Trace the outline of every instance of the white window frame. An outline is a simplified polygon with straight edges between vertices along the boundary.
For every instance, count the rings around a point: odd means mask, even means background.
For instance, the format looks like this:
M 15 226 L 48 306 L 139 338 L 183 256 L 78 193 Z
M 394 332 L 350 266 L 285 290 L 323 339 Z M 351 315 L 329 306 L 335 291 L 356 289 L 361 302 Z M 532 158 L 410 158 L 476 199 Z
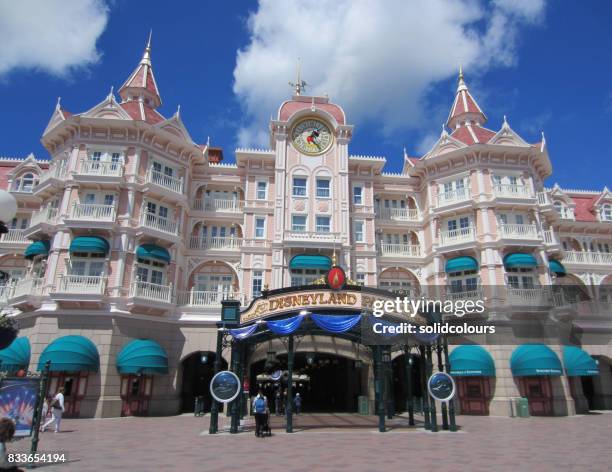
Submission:
M 299 175 L 294 175 L 293 174 L 291 184 L 292 182 L 292 191 L 291 193 L 294 198 L 307 198 L 308 196 L 308 178 L 307 176 Z M 295 183 L 295 179 L 303 179 L 305 182 L 304 186 L 296 186 Z M 296 193 L 296 189 L 302 189 L 303 187 L 303 194 L 298 194 Z
M 257 180 L 256 183 L 256 200 L 267 200 L 268 198 L 268 181 L 266 180 Z M 260 184 L 263 184 L 263 196 L 264 197 L 260 196 L 260 187 L 259 189 Z
M 261 295 L 262 290 L 263 292 L 264 280 L 264 271 L 260 269 L 252 270 L 252 278 L 251 283 L 252 297 L 255 298 Z
M 265 239 L 266 237 L 266 218 L 257 216 L 256 218 L 255 216 L 255 223 L 254 228 L 255 226 L 255 231 L 254 235 L 255 239 Z M 259 221 L 263 221 L 262 227 L 258 228 L 258 223 Z M 258 236 L 258 229 L 262 230 L 262 235 Z
M 156 285 L 166 285 L 167 275 L 167 264 L 153 259 L 145 258 L 137 258 L 136 271 L 136 276 L 140 282 L 150 283 Z M 161 274 L 161 281 L 152 281 L 154 272 Z M 139 268 L 141 273 L 146 270 L 146 275 L 144 279 L 140 277 L 139 272 Z
M 316 194 L 316 198 L 321 199 L 331 199 L 332 197 L 332 181 L 330 177 L 324 176 L 318 176 L 315 178 Z M 319 182 L 327 182 L 328 185 L 326 189 L 321 188 L 321 189 L 319 187 Z M 321 195 L 319 194 L 319 190 L 327 190 L 327 195 Z
M 612 204 L 607 203 L 603 205 L 602 204 L 601 215 L 601 220 L 604 221 L 612 221 Z
M 363 185 L 359 184 L 360 185 L 353 185 L 352 192 L 352 194 L 353 204 L 357 206 L 362 206 L 363 205 L 364 195 L 364 189 Z M 357 201 L 357 195 L 355 191 L 357 189 L 359 189 L 359 193 L 358 197 L 359 201 Z
M 318 233 L 323 233 L 328 234 L 326 233 L 331 233 L 332 225 L 332 220 L 330 215 L 316 215 L 315 218 L 315 231 Z M 320 230 L 319 227 L 320 227 L 319 222 L 319 218 L 326 218 L 328 219 L 328 223 L 327 230 Z
M 365 241 L 365 222 L 362 220 L 357 220 L 353 222 L 354 241 L 357 243 L 364 243 Z M 358 231 L 358 227 L 360 227 L 360 231 Z M 358 237 L 359 235 L 360 233 L 360 237 Z
M 308 227 L 308 220 L 307 215 L 303 214 L 292 214 L 291 217 L 291 229 L 292 231 L 301 232 L 306 232 Z M 295 217 L 296 218 L 304 218 L 304 220 L 303 229 L 296 229 Z M 298 225 L 301 226 L 303 225 Z

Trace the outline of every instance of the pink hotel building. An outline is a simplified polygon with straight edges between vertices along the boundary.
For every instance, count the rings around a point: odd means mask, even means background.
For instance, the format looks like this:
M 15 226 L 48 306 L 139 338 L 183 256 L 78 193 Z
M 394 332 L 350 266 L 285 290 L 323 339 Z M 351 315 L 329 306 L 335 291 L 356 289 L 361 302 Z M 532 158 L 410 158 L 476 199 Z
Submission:
M 58 103 L 41 138 L 52 159 L 1 158 L 2 185 L 18 199 L 19 212 L 0 239 L 1 302 L 3 311 L 18 319 L 23 360 L 17 362 L 0 350 L 4 370 L 25 367 L 36 371 L 40 358 L 59 352 L 71 360 L 54 365 L 50 390 L 66 385 L 69 416 L 102 417 L 138 414 L 173 414 L 192 409 L 195 395 L 207 395 L 222 298 L 235 297 L 245 306 L 263 290 L 308 284 L 324 275 L 333 254 L 356 283 L 414 295 L 428 286 L 446 286 L 446 297 L 492 299 L 491 287 L 503 287 L 513 308 L 490 309 L 489 317 L 500 325 L 548 319 L 553 315 L 538 308 L 551 288 L 565 283 L 576 287 L 574 301 L 612 302 L 612 194 L 606 187 L 601 191 L 572 190 L 543 186 L 552 169 L 545 140 L 531 144 L 518 135 L 505 119 L 498 131 L 486 129 L 487 118 L 469 91 L 462 74 L 445 128 L 433 148 L 420 158 L 404 155 L 402 173 L 384 172 L 386 158 L 349 154 L 353 128 L 342 108 L 325 97 L 304 96 L 299 84 L 292 98 L 282 103 L 269 125 L 270 149 L 236 149 L 235 164 L 224 163 L 222 149 L 194 142 L 177 112 L 168 119 L 157 112 L 162 103 L 147 47 L 138 66 L 119 89 L 85 112 L 71 114 Z M 509 415 L 514 397 L 528 396 L 533 414 L 569 415 L 590 408 L 612 408 L 612 345 L 583 339 L 575 353 L 591 370 L 571 373 L 567 363 L 572 356 L 561 343 L 541 342 L 515 332 L 505 345 L 481 339 L 473 350 L 488 367 L 471 373 L 455 371 L 459 386 L 459 408 L 463 413 Z M 371 360 L 366 350 L 347 341 L 313 337 L 302 339 L 298 352 L 313 352 L 360 377 L 360 386 L 351 385 L 352 394 L 373 396 Z M 523 372 L 513 364 L 525 346 L 565 366 L 551 375 Z M 552 321 L 580 333 L 605 333 L 611 321 L 598 317 L 584 318 L 571 314 Z M 252 366 L 266 358 L 267 351 L 284 352 L 283 344 L 261 346 L 251 355 Z M 158 367 L 138 371 L 139 358 L 154 357 Z M 461 363 L 460 347 L 452 347 L 451 360 Z M 394 353 L 394 367 L 404 361 Z M 338 409 L 353 409 L 349 401 Z

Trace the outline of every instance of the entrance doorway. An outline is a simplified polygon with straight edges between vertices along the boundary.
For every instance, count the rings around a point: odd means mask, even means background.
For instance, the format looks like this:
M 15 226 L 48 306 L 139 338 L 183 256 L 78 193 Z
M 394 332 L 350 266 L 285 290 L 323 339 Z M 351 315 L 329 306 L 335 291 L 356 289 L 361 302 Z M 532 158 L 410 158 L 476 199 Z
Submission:
M 88 372 L 51 372 L 47 392 L 47 396 L 53 396 L 58 392 L 59 388 L 64 388 L 64 411 L 63 416 L 67 418 L 78 418 L 80 414 L 80 404 L 86 393 L 88 377 Z
M 552 389 L 550 377 L 546 376 L 538 376 L 536 377 L 521 377 L 519 383 L 519 389 L 522 397 L 528 397 L 529 407 L 529 411 L 532 416 L 551 416 L 553 412 L 552 409 Z
M 406 363 L 409 357 L 403 354 L 392 360 L 393 378 L 393 395 L 394 407 L 393 412 L 398 413 L 408 411 L 408 387 Z M 411 356 L 412 360 L 411 374 L 412 380 L 412 394 L 415 407 L 419 409 L 422 404 L 422 391 L 420 378 L 420 357 L 414 354 Z
M 489 415 L 489 402 L 491 398 L 491 392 L 490 377 L 480 377 L 460 376 L 454 378 L 457 386 L 461 414 L 468 415 Z
M 215 353 L 208 351 L 196 351 L 184 359 L 181 363 L 182 370 L 181 405 L 181 412 L 194 412 L 195 406 L 195 399 L 199 396 L 203 397 L 203 412 L 210 412 L 212 399 L 209 388 L 214 373 Z M 225 359 L 221 359 L 221 370 L 227 370 L 227 363 Z
M 296 352 L 294 356 L 293 385 L 293 395 L 299 393 L 302 398 L 302 412 L 358 412 L 358 396 L 367 395 L 367 364 L 337 355 L 322 353 L 315 354 Z M 284 407 L 287 384 L 286 378 L 287 362 L 287 354 L 279 354 L 275 368 L 283 373 L 278 381 L 267 380 L 258 384 L 255 380 L 259 374 L 270 373 L 265 371 L 266 359 L 251 364 L 250 370 L 251 388 L 250 394 L 255 396 L 260 387 L 268 399 L 271 411 L 276 414 L 276 404 L 275 400 L 277 393 L 281 394 L 282 401 L 280 407 Z
M 152 390 L 153 377 L 150 375 L 137 375 L 131 374 L 129 375 L 122 375 L 121 380 L 121 393 L 122 405 L 121 416 L 147 416 Z

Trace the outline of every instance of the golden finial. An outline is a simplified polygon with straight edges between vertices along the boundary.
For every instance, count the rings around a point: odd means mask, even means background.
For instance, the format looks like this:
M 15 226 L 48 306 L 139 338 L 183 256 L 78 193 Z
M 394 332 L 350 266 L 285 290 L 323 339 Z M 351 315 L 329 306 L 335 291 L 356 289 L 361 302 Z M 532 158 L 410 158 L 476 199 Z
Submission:
M 266 292 L 268 289 L 268 283 L 264 283 L 264 287 L 263 287 Z
M 332 266 L 336 266 L 337 262 L 337 260 L 336 255 L 335 250 L 332 257 Z
M 295 92 L 295 95 L 300 96 L 302 91 L 304 90 L 307 85 L 307 83 L 301 79 L 301 60 L 298 56 L 297 69 L 297 79 L 295 83 L 289 81 L 289 85 L 294 88 Z

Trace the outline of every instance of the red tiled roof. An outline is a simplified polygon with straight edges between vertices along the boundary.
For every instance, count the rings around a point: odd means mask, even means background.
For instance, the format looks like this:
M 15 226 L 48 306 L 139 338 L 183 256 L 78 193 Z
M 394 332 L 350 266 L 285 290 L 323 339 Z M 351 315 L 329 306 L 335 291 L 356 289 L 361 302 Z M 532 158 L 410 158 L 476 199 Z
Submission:
M 281 108 L 279 114 L 279 119 L 283 121 L 288 120 L 290 116 L 300 110 L 309 108 L 312 106 L 312 102 L 296 101 L 291 100 L 284 103 Z M 344 115 L 340 107 L 337 105 L 329 103 L 316 103 L 316 108 L 321 109 L 331 114 L 339 124 L 344 124 Z
M 575 204 L 574 212 L 576 221 L 597 222 L 598 220 L 595 212 L 594 205 L 599 196 L 597 195 L 591 195 L 587 196 L 583 195 L 569 195 L 572 200 Z
M 144 115 L 144 120 L 142 116 L 140 107 L 140 103 L 135 101 L 121 103 L 120 105 L 132 118 L 132 119 L 136 120 L 145 121 L 150 124 L 156 124 L 161 122 L 165 120 L 165 118 L 155 110 L 147 105 L 143 103 Z
M 455 129 L 451 134 L 452 137 L 468 145 L 472 145 L 478 143 L 487 143 L 496 133 L 492 131 L 477 125 L 472 125 L 471 128 L 478 141 L 475 141 L 467 126 L 461 126 Z
M 165 118 L 158 112 L 154 109 L 145 104 L 143 106 L 145 114 L 145 120 L 147 123 L 154 124 L 161 123 L 159 122 L 165 121 Z

